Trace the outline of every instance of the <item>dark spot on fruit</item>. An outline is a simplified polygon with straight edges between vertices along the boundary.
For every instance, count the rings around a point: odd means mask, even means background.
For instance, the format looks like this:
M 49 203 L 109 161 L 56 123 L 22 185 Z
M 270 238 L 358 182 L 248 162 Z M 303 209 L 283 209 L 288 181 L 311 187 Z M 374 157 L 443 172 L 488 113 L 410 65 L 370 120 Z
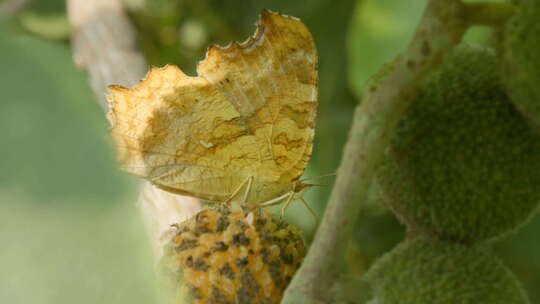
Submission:
M 270 262 L 269 267 L 269 272 L 272 279 L 276 287 L 281 287 L 284 282 L 280 271 L 281 267 L 281 263 L 276 260 L 274 260 Z
M 190 256 L 186 258 L 186 266 L 191 268 L 192 266 L 193 268 L 193 258 L 194 257 Z
M 270 243 L 274 243 L 279 241 L 279 238 L 278 238 L 271 234 L 267 233 L 266 233 L 263 235 L 263 239 L 268 242 Z
M 232 242 L 236 247 L 245 246 L 249 245 L 250 241 L 248 237 L 242 232 L 241 232 L 234 235 L 233 236 Z
M 216 304 L 231 304 L 233 303 L 229 301 L 223 293 L 221 293 L 220 289 L 214 285 L 212 285 L 211 290 L 209 301 L 209 303 Z
M 243 257 L 245 258 L 236 258 L 236 265 L 240 268 L 242 268 L 248 265 L 249 261 L 247 257 Z
M 228 250 L 229 246 L 222 241 L 217 241 L 211 249 L 212 252 L 223 252 L 227 250 Z
M 196 218 L 196 222 L 195 233 L 198 234 L 202 234 L 212 232 L 212 229 L 208 226 L 210 225 L 210 221 L 209 216 L 204 213 L 200 212 L 202 213 L 197 214 Z
M 282 254 L 281 257 L 285 264 L 291 265 L 293 262 L 293 256 L 289 254 Z
M 227 218 L 223 216 L 224 217 L 219 217 L 217 224 L 216 231 L 217 232 L 222 232 L 227 229 L 228 225 L 229 227 L 229 222 Z
M 269 264 L 270 261 L 269 256 L 269 250 L 267 248 L 263 248 L 260 250 L 260 254 L 262 257 L 263 263 L 265 264 Z
M 207 271 L 210 266 L 204 262 L 205 261 L 201 258 L 197 258 L 194 263 L 193 265 L 193 269 L 200 271 L 204 271 L 203 272 Z
M 193 259 L 193 256 L 189 256 L 186 260 L 186 266 L 195 270 L 200 271 L 207 271 L 210 266 L 204 262 L 205 261 L 201 258 Z
M 192 285 L 189 285 L 188 290 L 189 288 L 189 296 L 193 299 L 198 299 L 196 300 L 202 299 L 202 293 L 200 289 Z
M 255 220 L 255 225 L 257 229 L 258 230 L 262 228 L 266 225 L 267 221 L 266 219 L 257 218 L 256 222 Z
M 241 285 L 236 294 L 238 303 L 246 304 L 253 303 L 251 300 L 257 297 L 260 291 L 260 287 L 255 280 L 252 274 L 248 271 L 244 271 L 242 274 L 240 279 Z
M 180 245 L 175 248 L 176 252 L 181 252 L 185 250 L 193 248 L 198 246 L 198 241 L 193 239 L 184 239 L 180 244 Z
M 218 269 L 219 274 L 231 280 L 232 280 L 236 277 L 235 276 L 233 269 L 230 267 L 229 263 L 225 263 L 223 266 Z

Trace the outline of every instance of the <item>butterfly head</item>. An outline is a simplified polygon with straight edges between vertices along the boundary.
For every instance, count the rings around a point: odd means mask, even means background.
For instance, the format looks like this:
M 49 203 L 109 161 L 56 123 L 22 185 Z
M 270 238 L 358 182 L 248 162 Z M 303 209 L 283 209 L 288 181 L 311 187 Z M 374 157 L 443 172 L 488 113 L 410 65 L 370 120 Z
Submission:
M 293 189 L 292 189 L 294 193 L 298 193 L 298 194 L 302 193 L 305 190 L 311 187 L 311 185 L 310 184 L 306 184 L 300 181 L 297 181 L 292 184 Z

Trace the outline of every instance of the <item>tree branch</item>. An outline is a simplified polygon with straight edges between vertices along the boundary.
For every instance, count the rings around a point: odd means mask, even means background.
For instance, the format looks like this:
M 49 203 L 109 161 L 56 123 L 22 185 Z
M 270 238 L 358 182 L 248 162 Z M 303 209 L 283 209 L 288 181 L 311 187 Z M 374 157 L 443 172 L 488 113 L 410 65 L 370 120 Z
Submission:
M 459 42 L 466 26 L 460 17 L 463 13 L 463 3 L 456 0 L 430 0 L 414 37 L 407 51 L 398 58 L 393 69 L 381 82 L 377 87 L 373 87 L 364 97 L 361 103 L 356 109 L 349 139 L 344 150 L 342 162 L 338 170 L 338 175 L 325 213 L 306 259 L 286 291 L 283 303 L 299 304 L 306 303 L 332 303 L 331 291 L 341 269 L 344 253 L 358 213 L 365 205 L 369 186 L 380 163 L 394 129 L 403 113 L 414 98 L 419 84 L 434 66 L 441 62 L 443 56 L 451 50 L 453 46 Z
M 72 45 L 74 61 L 79 68 L 85 69 L 88 73 L 91 86 L 101 105 L 106 108 L 105 94 L 107 90 L 107 86 L 111 84 L 119 84 L 125 86 L 132 86 L 145 76 L 147 68 L 144 58 L 137 49 L 135 31 L 123 11 L 121 1 L 117 0 L 67 0 L 68 17 L 74 29 L 72 39 Z
M 79 68 L 86 70 L 89 76 L 89 82 L 100 105 L 107 111 L 107 104 L 105 98 L 108 84 L 119 84 L 125 86 L 132 86 L 145 76 L 147 67 L 144 57 L 137 49 L 135 31 L 124 12 L 120 0 L 67 0 L 68 16 L 73 28 L 72 46 L 74 61 Z M 138 206 L 151 238 L 157 260 L 161 255 L 162 246 L 168 239 L 170 224 L 184 220 L 199 210 L 199 205 L 197 200 L 187 197 L 169 194 L 147 183 L 141 190 Z

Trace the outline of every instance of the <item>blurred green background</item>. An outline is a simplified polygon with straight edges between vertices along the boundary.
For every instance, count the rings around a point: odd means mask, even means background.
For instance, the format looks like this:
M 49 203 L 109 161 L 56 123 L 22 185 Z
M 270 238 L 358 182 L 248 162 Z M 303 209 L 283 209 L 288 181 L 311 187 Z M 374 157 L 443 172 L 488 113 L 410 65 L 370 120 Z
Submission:
M 0 303 L 160 303 L 154 278 L 151 250 L 136 207 L 136 180 L 116 170 L 113 152 L 106 138 L 108 124 L 87 83 L 85 75 L 73 66 L 69 44 L 70 31 L 63 0 L 38 0 L 11 16 L 2 15 L 0 23 L 0 128 L 2 132 L 0 159 Z M 243 40 L 253 32 L 258 13 L 264 8 L 299 17 L 306 23 L 314 35 L 320 58 L 320 101 L 314 153 L 305 177 L 336 172 L 354 107 L 370 77 L 383 65 L 404 49 L 421 14 L 425 1 L 415 0 L 310 0 L 306 1 L 210 0 L 125 0 L 129 15 L 138 30 L 140 47 L 151 65 L 177 64 L 189 74 L 193 74 L 196 63 L 203 58 L 207 44 L 215 43 L 223 45 L 233 40 Z M 352 248 L 347 259 L 357 274 L 363 273 L 373 260 L 392 247 L 404 237 L 403 227 L 375 201 L 359 217 Z M 536 215 L 526 227 L 496 245 L 496 250 L 527 287 L 533 303 L 540 303 L 540 217 Z M 309 241 L 314 229 L 314 220 L 300 204 L 294 204 L 287 212 L 287 219 L 303 228 Z M 328 186 L 310 190 L 307 198 L 320 216 L 332 185 L 332 177 L 319 180 Z M 489 29 L 474 28 L 465 35 L 468 42 L 489 43 Z M 0 9 L 6 9 L 9 0 L 0 1 Z

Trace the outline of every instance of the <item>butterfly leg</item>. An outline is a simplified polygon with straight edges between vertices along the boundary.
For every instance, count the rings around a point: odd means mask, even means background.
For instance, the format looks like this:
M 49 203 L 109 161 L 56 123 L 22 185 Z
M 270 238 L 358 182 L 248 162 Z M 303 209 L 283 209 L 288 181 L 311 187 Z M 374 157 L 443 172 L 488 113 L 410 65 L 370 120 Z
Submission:
M 246 187 L 246 188 L 242 202 L 242 204 L 245 204 L 247 200 L 249 193 L 251 190 L 251 188 L 253 180 L 253 176 L 250 176 L 244 181 L 238 187 L 225 202 L 225 203 L 229 204 L 240 192 L 244 187 L 245 185 Z
M 295 192 L 293 191 L 291 191 L 289 196 L 286 201 L 281 210 L 281 215 L 280 219 L 282 219 L 284 218 L 284 214 L 286 210 L 289 206 L 292 201 Z
M 282 213 L 281 217 L 283 217 L 284 211 L 288 206 L 292 200 L 294 196 L 295 191 L 290 191 L 274 199 L 262 203 L 256 204 L 260 207 L 267 207 L 276 205 L 281 204 L 285 199 L 286 201 L 284 208 L 282 208 Z
M 294 197 L 294 191 L 291 191 L 277 198 L 258 204 L 256 204 L 260 207 L 267 207 L 276 205 L 280 204 L 285 200 L 286 200 L 284 205 L 281 210 L 281 218 L 283 218 L 286 210 L 292 201 Z M 308 210 L 315 220 L 316 223 L 318 223 L 318 218 L 314 211 L 305 200 L 302 196 L 300 199 Z
M 313 210 L 306 201 L 303 197 L 300 197 L 300 199 L 303 203 L 304 205 L 308 210 L 314 218 L 316 223 L 316 227 L 319 221 L 317 216 Z
M 245 204 L 247 201 L 249 193 L 250 193 L 253 181 L 253 176 L 250 176 L 248 179 L 246 189 L 244 193 L 244 198 L 243 196 L 242 204 Z

